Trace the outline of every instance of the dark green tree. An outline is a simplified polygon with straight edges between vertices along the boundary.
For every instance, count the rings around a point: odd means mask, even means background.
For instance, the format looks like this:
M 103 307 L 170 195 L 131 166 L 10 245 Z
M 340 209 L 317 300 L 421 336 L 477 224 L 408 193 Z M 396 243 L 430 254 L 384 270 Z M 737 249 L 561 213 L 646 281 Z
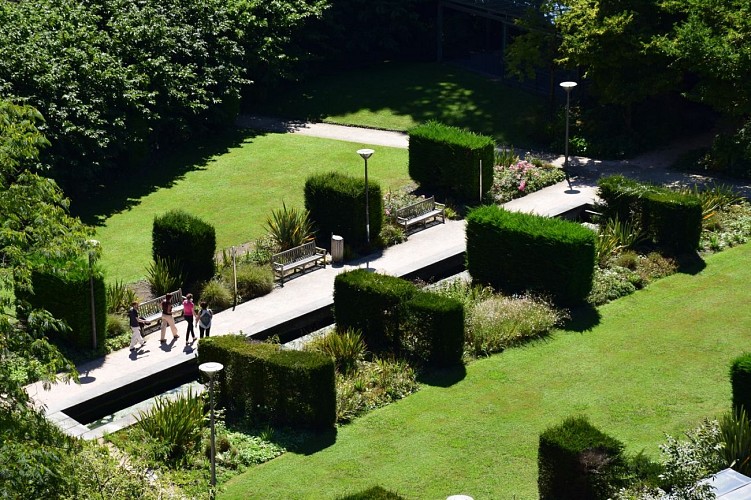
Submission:
M 663 0 L 662 7 L 675 16 L 676 20 L 670 31 L 663 36 L 655 39 L 655 45 L 675 61 L 675 65 L 687 72 L 689 84 L 688 95 L 731 117 L 748 118 L 751 114 L 751 44 L 747 43 L 751 35 L 751 3 L 743 0 Z
M 659 95 L 676 88 L 681 75 L 671 64 L 671 59 L 653 45 L 653 39 L 667 32 L 672 25 L 672 20 L 653 0 L 638 0 L 627 2 L 619 0 L 566 0 L 561 13 L 554 21 L 561 38 L 558 61 L 563 67 L 580 70 L 592 93 L 600 104 L 611 104 L 619 106 L 623 111 L 623 124 L 629 130 L 632 126 L 633 104 L 643 102 L 646 98 Z
M 222 0 L 146 0 L 138 3 L 127 0 L 35 0 L 27 2 L 0 2 L 0 93 L 35 106 L 47 118 L 43 129 L 51 144 L 44 154 L 51 166 L 50 175 L 68 189 L 81 189 L 110 168 L 150 161 L 149 153 L 214 129 L 231 126 L 238 111 L 242 89 L 252 81 L 272 81 L 274 76 L 289 73 L 295 58 L 290 47 L 297 33 L 310 17 L 321 15 L 325 0 L 292 1 Z
M 0 497 L 15 498 L 55 498 L 75 496 L 73 480 L 75 473 L 71 460 L 77 445 L 44 419 L 43 415 L 32 407 L 23 386 L 34 379 L 50 383 L 59 379 L 77 378 L 74 367 L 42 334 L 52 328 L 63 328 L 62 324 L 45 311 L 33 310 L 22 318 L 15 316 L 20 304 L 14 303 L 13 287 L 30 290 L 32 270 L 41 265 L 53 262 L 63 270 L 67 262 L 76 261 L 92 232 L 68 214 L 68 203 L 54 182 L 37 174 L 39 167 L 39 150 L 48 143 L 39 130 L 43 123 L 42 117 L 35 109 L 0 100 L 0 211 L 3 215 L 3 225 L 0 233 L 0 363 L 0 461 L 8 465 L 0 473 Z

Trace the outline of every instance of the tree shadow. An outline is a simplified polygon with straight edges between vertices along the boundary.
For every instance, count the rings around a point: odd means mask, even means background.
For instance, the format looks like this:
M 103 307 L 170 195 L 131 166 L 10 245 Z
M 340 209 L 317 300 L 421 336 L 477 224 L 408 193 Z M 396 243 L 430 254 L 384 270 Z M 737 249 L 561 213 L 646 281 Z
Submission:
M 277 99 L 258 104 L 253 111 L 262 113 L 321 122 L 329 116 L 343 116 L 360 112 L 380 113 L 388 109 L 397 117 L 408 117 L 404 123 L 436 120 L 449 125 L 464 127 L 479 133 L 491 135 L 501 143 L 523 145 L 527 148 L 541 146 L 540 131 L 544 129 L 546 109 L 544 98 L 445 63 L 414 64 L 388 62 L 354 70 L 346 70 L 324 75 L 302 84 L 294 84 L 280 90 Z
M 162 188 L 169 188 L 191 171 L 206 170 L 212 158 L 225 153 L 266 133 L 247 129 L 232 128 L 224 132 L 210 135 L 182 145 L 169 151 L 157 152 L 149 159 L 137 165 L 131 165 L 108 173 L 97 180 L 95 185 L 90 186 L 85 195 L 74 196 L 75 200 L 71 205 L 72 214 L 79 217 L 84 223 L 95 226 L 102 225 L 106 219 L 117 213 L 127 210 L 139 204 L 142 198 Z

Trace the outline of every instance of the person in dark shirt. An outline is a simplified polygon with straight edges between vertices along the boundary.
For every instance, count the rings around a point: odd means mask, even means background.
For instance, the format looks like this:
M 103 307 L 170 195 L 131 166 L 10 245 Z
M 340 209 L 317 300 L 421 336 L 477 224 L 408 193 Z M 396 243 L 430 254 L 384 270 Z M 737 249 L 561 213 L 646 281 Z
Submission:
M 145 319 L 138 314 L 138 302 L 135 301 L 131 303 L 131 307 L 128 312 L 129 322 L 132 332 L 130 347 L 130 351 L 136 351 L 135 345 L 140 343 L 142 348 L 146 344 L 146 340 L 144 340 L 141 334 L 141 327 L 146 323 Z

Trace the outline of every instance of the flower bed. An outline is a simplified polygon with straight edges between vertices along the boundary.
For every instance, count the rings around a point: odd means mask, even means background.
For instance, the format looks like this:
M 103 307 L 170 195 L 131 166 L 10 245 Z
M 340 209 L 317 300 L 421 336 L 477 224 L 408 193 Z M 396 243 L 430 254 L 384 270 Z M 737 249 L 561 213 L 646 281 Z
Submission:
M 493 184 L 490 193 L 495 203 L 504 203 L 564 180 L 565 176 L 563 170 L 551 164 L 535 159 L 529 160 L 517 160 L 508 165 L 499 164 L 494 167 Z

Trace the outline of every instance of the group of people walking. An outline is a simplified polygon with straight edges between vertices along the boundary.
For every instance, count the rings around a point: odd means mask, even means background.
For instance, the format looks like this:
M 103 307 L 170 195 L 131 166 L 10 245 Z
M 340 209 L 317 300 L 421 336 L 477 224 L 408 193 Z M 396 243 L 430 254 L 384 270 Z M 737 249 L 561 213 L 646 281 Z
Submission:
M 200 301 L 200 310 L 196 313 L 192 294 L 188 293 L 183 299 L 183 316 L 187 322 L 186 341 L 186 346 L 196 340 L 194 326 L 199 326 L 200 338 L 209 337 L 213 316 L 213 312 L 205 301 Z M 143 327 L 147 324 L 147 320 L 138 313 L 138 301 L 133 301 L 128 312 L 129 322 L 132 332 L 130 351 L 135 351 L 137 343 L 142 347 L 147 343 L 141 332 Z M 169 325 L 174 341 L 180 337 L 174 320 L 170 296 L 166 295 L 161 303 L 162 312 L 161 321 L 161 343 L 166 343 L 166 330 Z

